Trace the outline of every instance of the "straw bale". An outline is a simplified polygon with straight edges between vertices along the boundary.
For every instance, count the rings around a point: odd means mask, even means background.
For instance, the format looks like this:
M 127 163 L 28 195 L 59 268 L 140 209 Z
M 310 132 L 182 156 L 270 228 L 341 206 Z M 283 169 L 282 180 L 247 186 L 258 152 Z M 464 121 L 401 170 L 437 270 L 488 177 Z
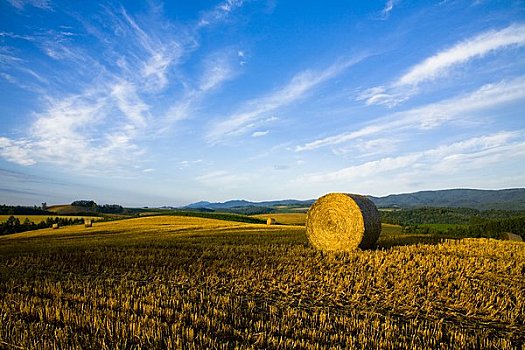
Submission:
M 307 214 L 306 221 L 306 231 L 308 239 L 314 248 L 325 251 L 351 251 L 357 248 L 365 249 L 374 247 L 379 237 L 381 230 L 380 216 L 376 207 L 372 201 L 361 195 L 355 194 L 335 193 L 331 193 L 321 197 L 312 205 Z
M 267 225 L 272 225 L 276 224 L 276 222 L 275 218 L 273 218 L 269 217 L 267 220 Z
M 523 241 L 522 237 L 516 234 L 508 232 L 505 232 L 500 235 L 500 239 L 503 240 L 514 241 L 523 242 Z
M 84 219 L 84 224 L 86 228 L 91 227 L 92 227 L 92 220 L 90 219 Z
M 54 223 L 52 226 L 53 229 L 58 229 L 59 228 L 59 224 L 58 223 Z

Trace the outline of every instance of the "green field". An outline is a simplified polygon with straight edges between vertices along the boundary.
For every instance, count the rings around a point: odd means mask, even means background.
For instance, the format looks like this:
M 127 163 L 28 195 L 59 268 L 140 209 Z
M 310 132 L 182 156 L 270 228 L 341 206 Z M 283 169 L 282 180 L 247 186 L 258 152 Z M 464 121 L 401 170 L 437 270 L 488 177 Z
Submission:
M 443 236 L 401 234 L 399 226 L 384 225 L 378 249 L 336 254 L 319 253 L 309 246 L 303 226 L 261 225 L 191 217 L 158 216 L 99 223 L 90 229 L 79 225 L 0 236 L 0 348 L 15 349 L 140 349 L 324 349 L 427 349 L 446 348 L 469 349 L 480 348 L 517 349 L 525 342 L 525 244 L 487 239 L 442 240 Z
M 421 224 L 417 226 L 423 227 L 427 227 L 435 229 L 439 231 L 443 231 L 444 232 L 450 229 L 451 230 L 461 227 L 465 227 L 469 226 L 465 224 L 464 225 L 458 224 Z

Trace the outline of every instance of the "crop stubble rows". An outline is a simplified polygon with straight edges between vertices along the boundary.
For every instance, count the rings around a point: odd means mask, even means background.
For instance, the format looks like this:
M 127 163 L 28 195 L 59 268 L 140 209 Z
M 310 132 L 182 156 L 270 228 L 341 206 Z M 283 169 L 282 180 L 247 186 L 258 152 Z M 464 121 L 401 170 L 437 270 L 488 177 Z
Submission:
M 269 227 L 191 218 L 163 218 L 157 217 L 103 224 L 92 230 L 69 228 L 26 238 L 22 235 L 0 240 L 0 343 L 26 348 L 240 348 L 387 348 L 518 348 L 523 342 L 525 316 L 525 244 L 484 239 L 468 239 L 432 245 L 395 246 L 389 249 L 331 255 L 317 252 L 308 246 L 303 227 Z

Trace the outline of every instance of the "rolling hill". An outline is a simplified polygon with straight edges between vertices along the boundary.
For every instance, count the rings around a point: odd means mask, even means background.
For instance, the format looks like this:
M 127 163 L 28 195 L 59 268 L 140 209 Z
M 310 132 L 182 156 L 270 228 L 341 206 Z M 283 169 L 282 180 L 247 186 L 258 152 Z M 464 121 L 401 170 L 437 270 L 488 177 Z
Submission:
M 384 197 L 368 197 L 380 208 L 390 208 L 394 207 L 403 208 L 430 207 L 452 207 L 471 208 L 481 210 L 497 209 L 504 210 L 525 210 L 525 188 L 517 188 L 513 189 L 491 190 L 463 189 L 456 189 L 429 191 L 389 195 Z M 257 202 L 252 202 L 244 200 L 232 200 L 224 202 L 214 202 L 202 201 L 190 204 L 183 208 L 187 209 L 231 210 L 237 208 L 249 207 L 272 208 L 285 206 L 291 208 L 304 207 L 308 207 L 316 200 L 298 200 L 289 199 L 285 200 L 281 200 Z
M 497 209 L 504 210 L 521 210 L 525 209 L 525 188 L 518 188 L 514 189 L 490 190 L 462 189 L 458 189 L 431 191 L 423 191 L 412 193 L 391 195 L 384 197 L 370 197 L 378 207 L 396 207 L 403 208 L 426 207 L 454 207 L 471 208 L 481 210 Z

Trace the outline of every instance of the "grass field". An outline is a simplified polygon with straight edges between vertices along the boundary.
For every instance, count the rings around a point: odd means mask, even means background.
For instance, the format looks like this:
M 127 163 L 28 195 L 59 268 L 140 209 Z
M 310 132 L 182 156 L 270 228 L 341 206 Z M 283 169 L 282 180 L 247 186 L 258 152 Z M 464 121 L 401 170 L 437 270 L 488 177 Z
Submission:
M 99 223 L 93 227 L 71 226 L 56 230 L 46 229 L 0 237 L 0 348 L 45 349 L 49 348 L 92 349 L 176 348 L 185 349 L 313 349 L 330 348 L 383 349 L 476 348 L 519 349 L 525 340 L 525 244 L 487 239 L 439 240 L 443 237 L 402 235 L 398 226 L 384 225 L 379 249 L 334 255 L 317 252 L 308 245 L 303 226 L 272 226 L 187 217 L 150 217 Z
M 420 224 L 417 226 L 422 227 L 427 227 L 442 231 L 445 231 L 449 229 L 454 229 L 460 227 L 466 227 L 469 225 L 453 224 Z
M 98 217 L 78 216 L 72 216 L 50 215 L 13 215 L 15 217 L 19 219 L 21 223 L 27 218 L 32 222 L 36 223 L 40 223 L 42 221 L 46 221 L 49 217 L 53 218 L 57 217 L 69 219 L 74 219 L 85 218 L 90 219 L 94 221 L 103 219 L 102 217 Z M 0 223 L 7 221 L 7 220 L 11 215 L 0 215 Z

